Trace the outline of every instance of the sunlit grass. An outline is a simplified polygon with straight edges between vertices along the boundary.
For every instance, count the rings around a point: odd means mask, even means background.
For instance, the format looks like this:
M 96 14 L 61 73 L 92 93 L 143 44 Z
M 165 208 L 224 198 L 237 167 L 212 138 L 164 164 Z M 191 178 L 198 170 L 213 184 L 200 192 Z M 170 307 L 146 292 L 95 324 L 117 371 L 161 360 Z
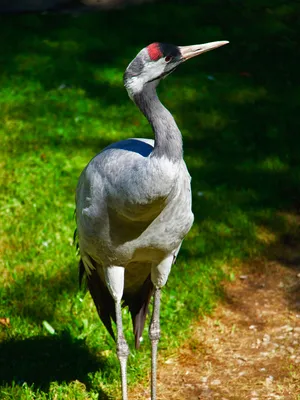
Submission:
M 272 35 L 282 30 L 291 8 L 274 8 L 275 13 L 258 22 L 259 32 L 271 30 L 267 48 L 290 65 L 281 86 L 274 63 L 264 49 L 260 50 L 261 37 L 253 37 L 252 18 L 256 8 L 248 1 L 250 7 L 230 16 L 233 23 L 226 23 L 227 9 L 222 18 L 214 12 L 218 3 L 192 7 L 148 5 L 116 12 L 77 16 L 22 16 L 15 18 L 1 18 L 0 28 L 3 42 L 1 55 L 0 104 L 1 167 L 0 172 L 0 244 L 1 258 L 0 291 L 0 318 L 10 318 L 9 327 L 0 325 L 0 397 L 4 399 L 113 399 L 119 396 L 119 372 L 114 343 L 101 324 L 89 295 L 78 292 L 77 260 L 73 246 L 74 216 L 74 195 L 78 176 L 89 160 L 107 144 L 128 137 L 152 137 L 151 128 L 128 97 L 122 83 L 123 71 L 130 60 L 143 46 L 157 39 L 183 44 L 189 44 L 228 38 L 235 44 L 185 64 L 163 82 L 159 89 L 160 97 L 174 115 L 184 135 L 185 158 L 192 177 L 195 223 L 183 246 L 163 294 L 162 319 L 161 360 L 168 356 L 190 333 L 190 322 L 198 316 L 211 312 L 222 293 L 220 282 L 233 276 L 230 269 L 232 261 L 257 256 L 280 239 L 280 235 L 294 229 L 292 222 L 282 212 L 299 205 L 299 122 L 295 106 L 299 100 L 297 85 L 290 85 L 289 81 L 299 75 L 293 57 L 289 59 L 284 46 L 278 46 Z M 146 329 L 140 352 L 133 351 L 129 361 L 129 385 L 145 380 L 149 365 L 150 349 Z M 133 342 L 129 313 L 124 313 L 126 332 L 132 350 Z M 176 23 L 186 29 L 179 34 L 175 29 Z M 283 18 L 279 22 L 269 23 L 270 19 Z M 243 75 L 244 71 L 251 71 L 251 77 Z M 250 30 L 243 28 L 247 22 Z

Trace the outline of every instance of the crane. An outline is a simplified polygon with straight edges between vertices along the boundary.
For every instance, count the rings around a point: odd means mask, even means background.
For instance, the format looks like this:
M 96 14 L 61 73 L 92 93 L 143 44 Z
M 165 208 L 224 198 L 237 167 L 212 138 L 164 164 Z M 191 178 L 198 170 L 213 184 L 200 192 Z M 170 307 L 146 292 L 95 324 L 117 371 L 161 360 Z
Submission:
M 160 300 L 162 287 L 166 284 L 170 271 L 179 251 L 182 241 L 192 226 L 194 218 L 191 208 L 191 195 L 190 176 L 183 158 L 182 136 L 171 113 L 162 105 L 155 91 L 160 80 L 172 72 L 183 62 L 193 57 L 227 44 L 229 41 L 218 41 L 198 45 L 178 46 L 162 43 L 153 43 L 141 50 L 128 66 L 124 74 L 124 84 L 130 97 L 148 120 L 154 133 L 155 139 L 132 138 L 109 145 L 91 160 L 81 174 L 76 191 L 76 213 L 78 244 L 80 255 L 79 269 L 81 278 L 86 273 L 88 287 L 100 317 L 107 330 L 116 341 L 117 356 L 120 362 L 122 399 L 127 400 L 127 361 L 130 351 L 124 335 L 122 321 L 122 306 L 128 306 L 132 319 L 135 338 L 135 347 L 139 347 L 151 297 L 154 297 L 149 333 L 151 344 L 151 400 L 156 400 L 157 352 L 160 335 Z M 112 319 L 116 324 L 116 338 L 112 327 Z

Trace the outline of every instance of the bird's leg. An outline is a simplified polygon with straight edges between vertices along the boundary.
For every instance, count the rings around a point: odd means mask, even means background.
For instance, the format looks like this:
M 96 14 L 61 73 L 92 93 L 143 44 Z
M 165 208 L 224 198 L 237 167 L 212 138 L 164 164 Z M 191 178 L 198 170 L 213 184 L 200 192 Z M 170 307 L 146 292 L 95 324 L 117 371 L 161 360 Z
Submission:
M 157 354 L 158 344 L 160 336 L 160 323 L 159 319 L 160 313 L 160 308 L 161 288 L 166 284 L 171 268 L 173 261 L 174 255 L 172 254 L 157 265 L 153 264 L 151 271 L 151 279 L 153 284 L 155 288 L 154 297 L 154 301 L 152 318 L 149 331 L 149 335 L 151 342 L 152 351 L 151 366 L 151 400 L 156 400 L 156 392 L 157 370 Z
M 151 400 L 156 400 L 157 373 L 157 354 L 158 344 L 160 337 L 160 322 L 159 318 L 160 314 L 160 302 L 161 288 L 155 288 L 154 297 L 154 301 L 152 318 L 149 331 L 149 335 L 151 342 L 152 355 L 151 356 Z
M 123 329 L 121 309 L 121 302 L 116 300 L 115 305 L 116 316 L 117 332 L 117 354 L 120 364 L 121 373 L 122 395 L 122 400 L 128 400 L 127 389 L 127 360 L 130 353 L 129 348 L 123 333 Z
M 123 267 L 115 266 L 111 266 L 106 268 L 105 269 L 105 273 L 106 283 L 109 290 L 115 302 L 116 323 L 117 327 L 117 354 L 120 364 L 121 373 L 122 393 L 122 400 L 128 400 L 127 389 L 127 360 L 130 353 L 128 345 L 124 336 L 122 320 L 121 301 L 123 295 L 124 285 L 124 278 L 125 270 Z

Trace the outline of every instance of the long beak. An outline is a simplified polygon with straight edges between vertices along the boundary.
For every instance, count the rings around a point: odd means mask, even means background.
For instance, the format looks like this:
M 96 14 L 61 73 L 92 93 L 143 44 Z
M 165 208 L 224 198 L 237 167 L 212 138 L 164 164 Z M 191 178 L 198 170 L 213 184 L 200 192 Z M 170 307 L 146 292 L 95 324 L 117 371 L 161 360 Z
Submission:
M 182 57 L 182 60 L 185 61 L 191 58 L 199 55 L 203 53 L 217 48 L 227 44 L 230 42 L 226 41 L 214 41 L 216 42 L 212 42 L 198 45 L 184 46 L 180 46 L 179 49 L 181 53 Z

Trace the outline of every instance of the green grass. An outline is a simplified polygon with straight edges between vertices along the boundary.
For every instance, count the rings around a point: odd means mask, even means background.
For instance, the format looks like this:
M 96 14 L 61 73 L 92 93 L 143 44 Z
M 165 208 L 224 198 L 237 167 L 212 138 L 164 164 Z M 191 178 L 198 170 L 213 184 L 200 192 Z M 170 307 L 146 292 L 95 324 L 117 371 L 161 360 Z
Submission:
M 269 5 L 253 0 L 240 3 L 215 1 L 198 2 L 143 5 L 123 10 L 74 16 L 62 15 L 0 16 L 0 113 L 1 163 L 0 246 L 2 257 L 0 280 L 0 318 L 10 318 L 10 327 L 0 326 L 0 399 L 115 399 L 119 393 L 119 373 L 114 344 L 99 321 L 89 295 L 83 296 L 77 289 L 77 262 L 72 240 L 74 228 L 74 192 L 79 174 L 89 160 L 107 144 L 126 137 L 153 137 L 149 126 L 128 98 L 122 82 L 122 74 L 128 63 L 142 47 L 157 40 L 183 44 L 228 39 L 231 44 L 187 63 L 161 84 L 160 97 L 174 115 L 184 135 L 185 158 L 192 177 L 195 224 L 184 243 L 178 260 L 163 294 L 161 355 L 166 356 L 190 334 L 190 324 L 197 316 L 211 312 L 222 293 L 220 281 L 233 276 L 231 267 L 236 261 L 268 253 L 269 242 L 260 237 L 262 229 L 275 237 L 271 246 L 293 227 L 283 213 L 300 209 L 300 142 L 298 49 L 296 25 L 299 12 L 296 5 L 284 5 L 274 0 Z M 141 351 L 132 353 L 129 363 L 129 384 L 145 379 L 149 363 L 149 347 L 146 331 Z M 129 318 L 126 313 L 125 324 L 131 349 L 133 344 Z M 56 330 L 52 335 L 42 322 L 46 321 Z

